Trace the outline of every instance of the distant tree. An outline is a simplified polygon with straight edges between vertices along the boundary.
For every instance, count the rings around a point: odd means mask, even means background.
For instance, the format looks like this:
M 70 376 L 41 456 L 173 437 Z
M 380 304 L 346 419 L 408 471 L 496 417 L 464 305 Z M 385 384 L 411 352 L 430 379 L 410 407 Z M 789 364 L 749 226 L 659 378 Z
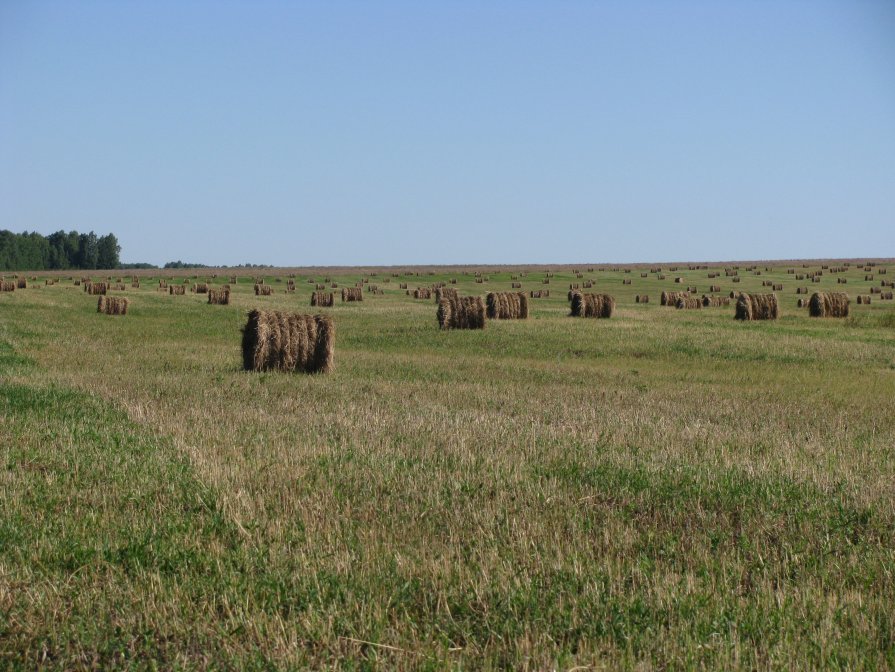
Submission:
M 95 233 L 92 231 L 87 234 L 81 234 L 79 238 L 78 257 L 78 262 L 77 266 L 82 269 L 97 269 L 99 259 L 98 240 Z
M 110 233 L 97 239 L 97 269 L 117 269 L 120 265 L 120 260 L 119 256 L 121 248 L 114 234 Z

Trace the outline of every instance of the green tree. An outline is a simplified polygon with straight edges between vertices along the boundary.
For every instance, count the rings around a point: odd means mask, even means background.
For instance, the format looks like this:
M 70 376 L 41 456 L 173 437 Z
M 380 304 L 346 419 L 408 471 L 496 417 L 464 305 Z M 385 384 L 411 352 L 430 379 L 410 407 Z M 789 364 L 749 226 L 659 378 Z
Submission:
M 97 242 L 97 268 L 102 269 L 114 269 L 118 268 L 120 264 L 120 260 L 119 256 L 121 249 L 116 237 L 111 233 L 99 238 Z

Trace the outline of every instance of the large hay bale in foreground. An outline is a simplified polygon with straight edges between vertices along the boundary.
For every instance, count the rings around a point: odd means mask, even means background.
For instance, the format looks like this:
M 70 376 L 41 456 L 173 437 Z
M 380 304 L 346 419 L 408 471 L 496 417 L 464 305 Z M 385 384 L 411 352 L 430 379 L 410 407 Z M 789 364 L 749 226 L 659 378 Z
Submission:
M 334 304 L 334 295 L 332 292 L 316 291 L 311 294 L 311 305 L 319 307 L 332 307 Z
M 327 373 L 333 369 L 335 328 L 331 317 L 322 315 L 312 315 L 261 310 L 256 309 L 249 313 L 247 323 L 243 330 L 242 348 L 244 369 L 254 371 L 267 371 L 272 370 L 288 372 Z
M 735 311 L 735 319 L 748 321 L 757 320 L 770 320 L 778 318 L 779 310 L 777 298 L 775 294 L 756 294 L 740 293 L 738 296 Z
M 124 297 L 108 297 L 104 295 L 100 295 L 98 299 L 97 312 L 112 315 L 126 315 L 128 307 L 128 299 Z
M 439 300 L 436 316 L 441 329 L 481 329 L 485 328 L 486 312 L 485 302 L 480 296 L 468 297 L 460 297 L 453 294 Z
M 491 319 L 528 319 L 528 297 L 522 292 L 492 292 L 487 295 L 486 301 L 487 309 L 487 317 Z
M 849 311 L 849 297 L 847 293 L 841 292 L 814 292 L 808 301 L 809 313 L 810 317 L 848 317 Z
M 208 298 L 208 303 L 212 305 L 229 305 L 230 301 L 230 289 L 215 289 L 209 288 L 207 292 Z
M 598 318 L 611 318 L 614 311 L 616 303 L 613 296 L 606 294 L 600 294 L 575 292 L 571 300 L 571 316 L 575 317 Z

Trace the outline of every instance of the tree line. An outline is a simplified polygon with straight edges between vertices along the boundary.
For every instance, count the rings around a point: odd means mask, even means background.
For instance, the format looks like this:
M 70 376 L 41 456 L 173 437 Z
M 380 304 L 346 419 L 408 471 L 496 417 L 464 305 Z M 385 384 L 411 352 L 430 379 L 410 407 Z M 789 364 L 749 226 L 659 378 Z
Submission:
M 120 246 L 114 234 L 99 236 L 92 231 L 88 233 L 58 231 L 47 236 L 34 232 L 24 232 L 19 234 L 6 230 L 0 230 L 0 270 L 7 271 L 32 270 L 99 269 L 116 269 L 120 267 Z

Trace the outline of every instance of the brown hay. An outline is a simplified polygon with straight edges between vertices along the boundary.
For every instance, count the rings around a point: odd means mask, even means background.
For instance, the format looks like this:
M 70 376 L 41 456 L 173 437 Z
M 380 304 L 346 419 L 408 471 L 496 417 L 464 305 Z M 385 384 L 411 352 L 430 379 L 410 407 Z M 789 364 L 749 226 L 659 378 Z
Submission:
M 16 288 L 19 289 L 26 289 L 27 287 L 27 282 L 26 278 L 22 277 L 17 279 L 16 284 Z
M 436 315 L 440 328 L 444 330 L 451 329 L 485 329 L 486 313 L 485 303 L 480 296 L 468 297 L 461 297 L 454 295 L 439 299 Z
M 869 305 L 871 304 L 871 296 L 869 295 L 858 295 L 857 298 L 857 302 L 858 304 Z
M 848 317 L 849 313 L 849 297 L 847 293 L 841 292 L 815 292 L 808 301 L 809 313 L 810 317 Z
M 435 287 L 434 298 L 437 303 L 444 299 L 458 298 L 458 294 L 456 288 L 442 287 Z
M 716 285 L 710 285 L 709 289 L 709 293 L 719 293 L 722 291 L 720 286 Z
M 108 297 L 104 295 L 100 295 L 98 299 L 97 312 L 112 315 L 126 315 L 128 308 L 128 299 L 124 297 Z
M 571 299 L 571 316 L 576 317 L 605 318 L 611 318 L 614 311 L 616 303 L 613 296 L 606 294 L 599 294 L 575 292 Z
M 486 296 L 487 314 L 488 319 L 528 319 L 528 297 L 522 292 L 510 293 L 500 292 L 491 292 Z
M 185 295 L 186 286 L 182 285 L 169 285 L 169 295 Z
M 192 291 L 195 293 L 208 293 L 209 288 L 207 283 L 198 283 L 193 286 Z
M 662 291 L 660 298 L 660 305 L 671 307 L 676 306 L 678 300 L 682 298 L 689 298 L 689 292 L 667 291 Z
M 315 291 L 311 296 L 311 305 L 321 307 L 332 307 L 334 304 L 334 294 L 331 292 Z
M 728 306 L 730 303 L 730 298 L 726 297 L 717 296 L 711 295 L 713 296 L 703 296 L 701 301 L 703 307 L 719 307 Z
M 207 293 L 208 297 L 208 303 L 212 305 L 229 305 L 230 301 L 230 289 L 209 289 Z
M 343 302 L 352 302 L 363 301 L 363 291 L 362 287 L 355 287 L 351 288 L 347 287 L 342 289 L 341 294 L 341 298 Z
M 649 303 L 649 296 L 647 295 L 636 295 L 635 298 L 635 302 L 638 303 Z
M 677 309 L 701 309 L 703 305 L 701 300 L 695 297 L 683 297 L 679 298 L 675 305 Z
M 550 291 L 545 289 L 546 290 L 533 290 L 529 293 L 531 298 L 548 298 L 550 295 Z
M 430 299 L 432 294 L 431 290 L 427 288 L 418 288 L 413 291 L 412 295 L 414 299 Z
M 333 369 L 334 343 L 335 333 L 332 317 L 321 315 L 290 314 L 279 311 L 265 311 L 256 309 L 249 313 L 247 324 L 244 328 L 242 341 L 243 365 L 246 370 L 259 371 L 275 370 L 288 372 L 327 373 Z
M 779 312 L 778 302 L 775 294 L 754 294 L 740 293 L 737 299 L 735 314 L 735 319 L 748 321 L 757 320 L 766 320 L 777 319 Z
M 272 286 L 258 283 L 254 285 L 254 291 L 256 296 L 269 296 L 273 294 L 273 290 Z
M 85 290 L 88 294 L 93 295 L 106 295 L 108 288 L 108 284 L 105 282 L 95 282 L 85 285 Z
M 0 291 L 5 292 L 14 292 L 16 289 L 16 282 L 13 280 L 2 280 L 0 283 Z

